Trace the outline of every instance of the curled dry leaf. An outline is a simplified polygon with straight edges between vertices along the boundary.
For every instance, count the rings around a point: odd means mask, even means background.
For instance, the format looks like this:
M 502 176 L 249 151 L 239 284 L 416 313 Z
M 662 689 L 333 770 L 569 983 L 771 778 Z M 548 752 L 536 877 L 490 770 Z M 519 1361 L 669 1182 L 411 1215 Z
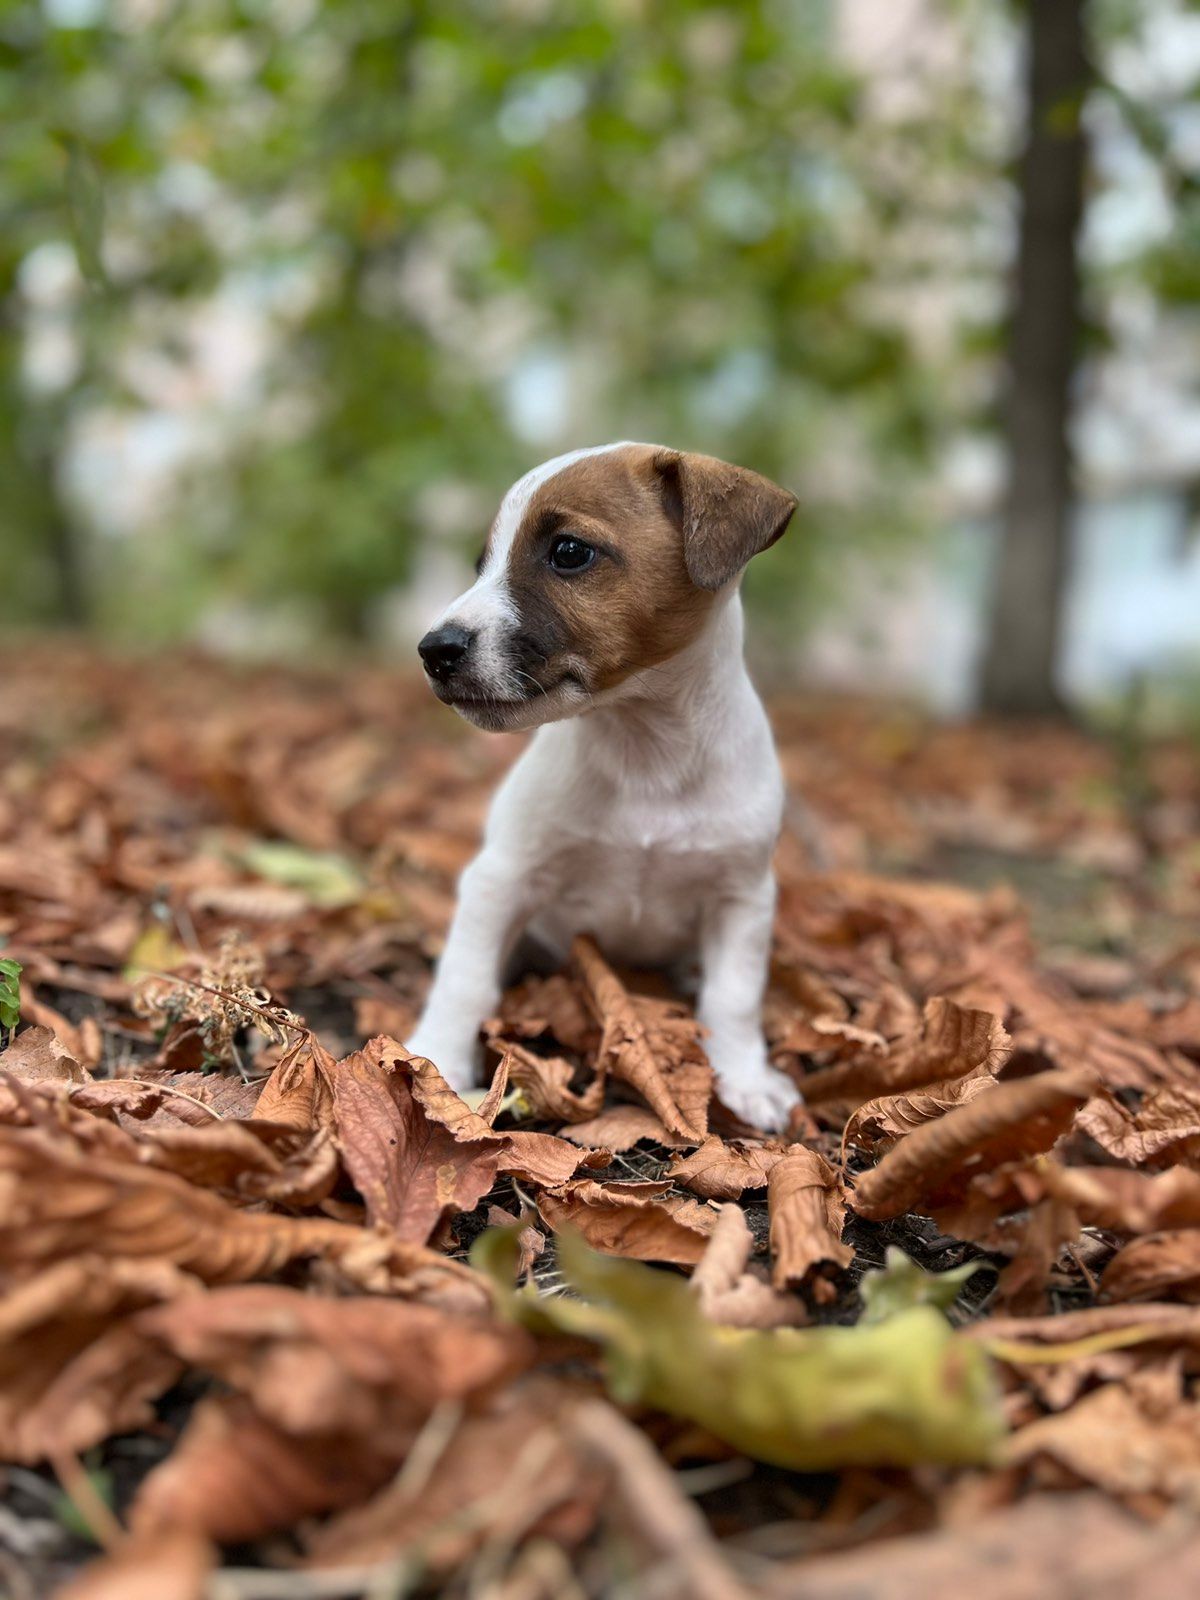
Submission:
M 847 1120 L 842 1139 L 843 1152 L 851 1146 L 872 1150 L 906 1136 L 925 1124 L 937 1120 L 954 1107 L 968 1103 L 991 1088 L 994 1082 L 991 1071 L 979 1069 L 965 1075 L 907 1093 L 882 1096 L 860 1105 Z
M 562 1380 L 535 1375 L 493 1396 L 475 1413 L 435 1412 L 409 1458 L 409 1466 L 365 1504 L 345 1512 L 308 1536 L 308 1565 L 316 1567 L 367 1566 L 408 1553 L 418 1555 L 424 1572 L 437 1575 L 463 1563 L 481 1546 L 495 1540 L 540 1536 L 573 1547 L 592 1530 L 607 1481 L 577 1447 L 567 1426 L 571 1411 L 589 1391 Z M 430 1469 L 419 1470 L 429 1444 L 437 1449 Z
M 374 1290 L 399 1285 L 410 1271 L 430 1265 L 453 1276 L 456 1266 L 394 1240 L 380 1240 L 360 1229 L 325 1220 L 246 1212 L 165 1172 L 89 1156 L 34 1129 L 0 1129 L 0 1275 L 21 1276 L 80 1253 L 175 1264 L 207 1283 L 228 1283 L 269 1276 L 294 1260 L 310 1257 L 334 1263 L 340 1272 Z
M 966 1007 L 942 996 L 928 1001 L 919 1027 L 912 1033 L 894 1042 L 884 1054 L 869 1050 L 844 1063 L 806 1076 L 803 1082 L 804 1096 L 810 1105 L 840 1102 L 858 1103 L 985 1070 L 993 1075 L 1008 1053 L 1010 1041 L 999 1017 L 987 1011 Z
M 907 1136 L 856 1182 L 851 1204 L 862 1217 L 885 1221 L 921 1204 L 944 1204 L 953 1188 L 964 1189 L 974 1175 L 998 1164 L 1047 1151 L 1069 1126 L 1078 1107 L 1089 1097 L 1093 1083 L 1088 1073 L 1058 1071 L 1001 1084 Z
M 716 1213 L 697 1202 L 670 1194 L 670 1182 L 612 1183 L 580 1179 L 541 1194 L 537 1202 L 542 1217 L 552 1230 L 573 1229 L 597 1252 L 639 1260 L 691 1265 L 700 1259 L 716 1222 Z
M 843 1269 L 853 1260 L 854 1250 L 840 1242 L 846 1208 L 845 1193 L 841 1176 L 819 1153 L 803 1146 L 793 1146 L 774 1164 L 769 1175 L 768 1194 L 773 1285 L 778 1289 L 801 1283 L 814 1268 L 825 1263 Z
M 38 1462 L 57 1449 L 83 1451 L 114 1432 L 129 1431 L 151 1420 L 147 1401 L 172 1382 L 179 1368 L 172 1358 L 140 1364 L 136 1372 L 119 1371 L 112 1382 L 101 1381 L 89 1390 L 77 1413 L 68 1420 L 54 1395 L 62 1373 L 108 1329 L 123 1322 L 133 1312 L 176 1297 L 197 1295 L 202 1287 L 197 1279 L 163 1262 L 113 1259 L 82 1253 L 48 1266 L 23 1282 L 8 1287 L 0 1307 L 0 1454 L 11 1461 Z
M 394 1459 L 375 1450 L 369 1437 L 333 1434 L 299 1439 L 270 1424 L 243 1395 L 204 1398 L 195 1408 L 176 1448 L 141 1483 L 129 1511 L 130 1526 L 139 1544 L 169 1533 L 187 1532 L 223 1543 L 243 1542 L 291 1527 L 297 1521 L 350 1504 L 370 1493 L 395 1470 Z
M 1128 1113 L 1112 1094 L 1098 1093 L 1079 1113 L 1078 1126 L 1112 1156 L 1135 1165 L 1159 1167 L 1181 1162 L 1194 1166 L 1200 1156 L 1200 1088 L 1168 1083 L 1151 1091 L 1135 1114 Z
M 1032 1184 L 1073 1206 L 1084 1223 L 1118 1232 L 1140 1234 L 1164 1230 L 1200 1226 L 1200 1175 L 1182 1167 L 1157 1175 L 1106 1167 L 1063 1167 L 1051 1162 L 1040 1167 Z
M 1048 1457 L 1077 1478 L 1119 1496 L 1152 1496 L 1194 1504 L 1200 1492 L 1200 1409 L 1181 1397 L 1178 1377 L 1168 1373 L 1143 1372 L 1124 1384 L 1109 1383 L 1083 1397 L 1071 1409 L 1037 1420 L 1010 1437 L 1006 1459 L 1017 1464 Z
M 510 1084 L 519 1090 L 533 1115 L 567 1123 L 583 1123 L 595 1118 L 603 1106 L 605 1090 L 605 1074 L 597 1068 L 581 1092 L 571 1087 L 577 1071 L 570 1061 L 560 1057 L 545 1057 L 517 1043 L 508 1042 L 503 1045 Z
M 314 1040 L 308 1046 L 283 1058 L 275 1068 L 260 1093 L 254 1112 L 256 1119 L 305 1128 L 333 1128 L 333 1098 L 330 1080 L 335 1064 L 332 1057 Z
M 786 1152 L 782 1145 L 732 1144 L 710 1134 L 699 1148 L 684 1156 L 675 1156 L 667 1172 L 669 1178 L 708 1200 L 735 1200 L 746 1190 L 765 1188 L 772 1169 Z
M 590 938 L 580 937 L 572 946 L 572 958 L 584 981 L 592 1008 L 604 1026 L 599 1057 L 609 1072 L 635 1090 L 670 1132 L 698 1143 L 707 1131 L 707 1111 L 713 1077 L 698 1043 L 697 1026 L 674 1006 L 646 1002 L 639 1008 Z
M 552 1134 L 519 1130 L 497 1131 L 490 1125 L 499 1109 L 507 1079 L 507 1068 L 502 1062 L 479 1112 L 471 1108 L 446 1082 L 432 1062 L 411 1055 L 396 1041 L 380 1037 L 368 1042 L 363 1054 L 386 1069 L 407 1075 L 411 1091 L 429 1123 L 442 1127 L 462 1146 L 487 1146 L 495 1153 L 496 1172 L 509 1173 L 535 1184 L 552 1186 L 566 1181 L 595 1154 L 578 1148 Z
M 1116 1301 L 1153 1300 L 1168 1297 L 1194 1302 L 1200 1299 L 1200 1231 L 1188 1229 L 1149 1234 L 1126 1243 L 1109 1262 L 1102 1275 L 1101 1290 L 1105 1299 Z
M 729 1202 L 718 1209 L 716 1226 L 689 1282 L 704 1315 L 712 1322 L 736 1327 L 757 1328 L 803 1325 L 808 1319 L 806 1308 L 798 1297 L 776 1293 L 764 1277 L 749 1266 L 755 1243 L 744 1214 L 738 1205 Z

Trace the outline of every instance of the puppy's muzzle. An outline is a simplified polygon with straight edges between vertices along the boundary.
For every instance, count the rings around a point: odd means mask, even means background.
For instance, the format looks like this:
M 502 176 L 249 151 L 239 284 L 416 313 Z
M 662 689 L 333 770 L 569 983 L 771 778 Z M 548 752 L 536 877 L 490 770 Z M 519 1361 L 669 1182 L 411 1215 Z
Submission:
M 423 637 L 417 647 L 426 672 L 437 684 L 446 685 L 465 664 L 474 641 L 474 633 L 452 623 L 433 629 Z

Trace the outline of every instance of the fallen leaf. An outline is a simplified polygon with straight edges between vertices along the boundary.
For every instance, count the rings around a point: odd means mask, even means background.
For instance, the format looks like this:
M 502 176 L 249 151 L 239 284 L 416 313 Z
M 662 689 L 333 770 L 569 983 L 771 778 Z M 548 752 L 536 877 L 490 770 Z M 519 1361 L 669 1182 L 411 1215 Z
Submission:
M 906 1136 L 929 1122 L 935 1121 L 957 1106 L 968 1103 L 989 1090 L 995 1081 L 987 1070 L 977 1070 L 959 1078 L 949 1080 L 907 1093 L 884 1096 L 864 1102 L 849 1117 L 844 1128 L 842 1142 L 843 1151 L 852 1146 L 872 1151 Z
M 499 1166 L 499 1149 L 492 1138 L 459 1140 L 443 1124 L 431 1120 L 415 1097 L 409 1075 L 407 1052 L 383 1039 L 337 1063 L 331 1074 L 337 1142 L 346 1166 L 367 1207 L 368 1219 L 391 1226 L 401 1239 L 423 1245 L 446 1215 L 473 1208 L 494 1184 Z
M 885 1054 L 870 1051 L 840 1065 L 806 1075 L 803 1081 L 804 1098 L 811 1106 L 833 1101 L 858 1103 L 985 1070 L 994 1075 L 1008 1054 L 1010 1041 L 999 1017 L 989 1012 L 962 1006 L 945 997 L 935 997 L 926 1004 L 921 1023 L 914 1033 L 895 1041 Z
M 49 1028 L 40 1025 L 23 1029 L 0 1055 L 0 1071 L 8 1072 L 21 1079 L 84 1083 L 89 1076 Z
M 773 1285 L 778 1289 L 802 1283 L 814 1268 L 825 1263 L 843 1269 L 854 1259 L 854 1250 L 840 1241 L 847 1206 L 841 1177 L 820 1154 L 803 1146 L 791 1146 L 770 1170 L 768 1188 Z
M 1103 1273 L 1101 1287 L 1104 1299 L 1118 1301 L 1153 1300 L 1168 1296 L 1187 1301 L 1200 1300 L 1200 1232 L 1189 1229 L 1154 1233 L 1129 1241 L 1110 1260 Z
M 1078 1107 L 1087 1099 L 1093 1083 L 1088 1074 L 1061 1071 L 1000 1084 L 902 1139 L 875 1167 L 857 1179 L 850 1203 L 862 1217 L 882 1221 L 924 1204 L 939 1204 L 954 1179 L 963 1188 L 975 1171 L 985 1171 L 1001 1163 L 1049 1150 L 1070 1124 Z
M 560 1136 L 582 1146 L 603 1149 L 615 1153 L 624 1153 L 642 1141 L 672 1149 L 687 1148 L 692 1142 L 668 1131 L 654 1113 L 644 1106 L 620 1103 L 607 1107 L 596 1116 L 587 1120 L 565 1125 L 559 1130 Z
M 576 1231 L 597 1251 L 642 1261 L 660 1261 L 689 1265 L 699 1260 L 717 1219 L 715 1213 L 697 1202 L 669 1194 L 671 1183 L 604 1183 L 581 1178 L 559 1188 L 541 1192 L 537 1204 L 543 1220 L 557 1234 L 567 1227 Z
M 732 1144 L 710 1134 L 699 1148 L 684 1156 L 676 1156 L 667 1171 L 667 1177 L 707 1199 L 735 1200 L 747 1189 L 765 1189 L 772 1170 L 785 1154 L 785 1146 Z
M 707 1131 L 707 1109 L 712 1087 L 712 1073 L 698 1045 L 695 1023 L 683 1022 L 676 1007 L 643 1006 L 640 1010 L 590 938 L 580 937 L 572 947 L 572 959 L 583 979 L 594 1013 L 603 1026 L 600 1056 L 609 1073 L 633 1088 L 670 1132 L 699 1143 Z M 657 1025 L 647 1025 L 650 1017 Z
M 623 1403 L 644 1403 L 692 1421 L 755 1458 L 802 1470 L 822 1470 L 856 1464 L 910 1464 L 927 1460 L 976 1464 L 991 1459 L 1002 1429 L 990 1372 L 981 1351 L 953 1332 L 933 1308 L 918 1306 L 871 1327 L 753 1330 L 712 1327 L 684 1279 L 673 1274 L 596 1255 L 569 1233 L 559 1239 L 559 1259 L 566 1279 L 586 1301 L 511 1289 L 508 1264 L 515 1241 L 500 1233 L 482 1236 L 473 1249 L 473 1259 L 492 1277 L 502 1306 L 536 1331 L 555 1331 L 595 1340 L 603 1346 L 613 1394 Z
M 434 1413 L 429 1429 L 446 1428 L 431 1470 L 403 1470 L 370 1501 L 343 1513 L 309 1535 L 307 1564 L 314 1567 L 365 1566 L 414 1553 L 427 1574 L 445 1573 L 467 1561 L 482 1546 L 498 1539 L 547 1538 L 571 1547 L 592 1531 L 607 1479 L 586 1461 L 568 1431 L 567 1420 L 587 1390 L 561 1380 L 535 1374 L 494 1396 L 477 1413 Z M 409 1458 L 411 1467 L 419 1467 L 420 1444 Z
M 762 1328 L 800 1325 L 808 1321 L 807 1309 L 798 1297 L 777 1293 L 765 1278 L 749 1266 L 755 1243 L 741 1207 L 728 1202 L 719 1208 L 716 1224 L 703 1254 L 692 1273 L 689 1284 L 707 1320 L 728 1326 Z

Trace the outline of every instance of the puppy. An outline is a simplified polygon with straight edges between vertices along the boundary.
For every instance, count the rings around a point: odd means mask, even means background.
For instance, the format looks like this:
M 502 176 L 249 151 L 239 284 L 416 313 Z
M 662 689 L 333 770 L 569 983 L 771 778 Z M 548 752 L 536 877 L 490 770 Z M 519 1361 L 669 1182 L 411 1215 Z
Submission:
M 771 860 L 782 817 L 783 783 L 767 718 L 744 665 L 740 577 L 748 561 L 783 535 L 796 499 L 760 475 L 705 456 L 627 442 L 563 454 L 528 473 L 507 492 L 493 524 L 474 585 L 445 611 L 417 647 L 434 693 L 471 723 L 486 730 L 540 729 L 495 796 L 482 850 L 461 876 L 457 909 L 433 986 L 409 1049 L 432 1060 L 459 1090 L 475 1083 L 478 1027 L 496 1008 L 510 961 L 523 934 L 561 963 L 576 933 L 589 932 L 611 958 L 632 966 L 699 967 L 697 1012 L 722 1100 L 744 1120 L 762 1129 L 780 1130 L 800 1096 L 788 1078 L 769 1065 L 760 1021 L 776 895 Z

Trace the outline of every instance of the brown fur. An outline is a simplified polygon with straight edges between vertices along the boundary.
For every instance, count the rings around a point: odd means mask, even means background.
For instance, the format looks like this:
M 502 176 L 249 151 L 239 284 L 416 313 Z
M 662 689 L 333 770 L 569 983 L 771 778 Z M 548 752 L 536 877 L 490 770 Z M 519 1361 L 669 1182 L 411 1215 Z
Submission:
M 638 445 L 576 461 L 539 488 L 527 509 L 508 559 L 508 587 L 521 619 L 518 642 L 522 669 L 548 689 L 566 673 L 582 678 L 589 692 L 612 688 L 637 671 L 670 659 L 695 639 L 711 609 L 715 591 L 736 576 L 748 559 L 782 534 L 796 501 L 756 474 L 707 458 Z M 574 575 L 555 574 L 545 559 L 554 536 L 574 533 L 601 552 L 591 568 Z

